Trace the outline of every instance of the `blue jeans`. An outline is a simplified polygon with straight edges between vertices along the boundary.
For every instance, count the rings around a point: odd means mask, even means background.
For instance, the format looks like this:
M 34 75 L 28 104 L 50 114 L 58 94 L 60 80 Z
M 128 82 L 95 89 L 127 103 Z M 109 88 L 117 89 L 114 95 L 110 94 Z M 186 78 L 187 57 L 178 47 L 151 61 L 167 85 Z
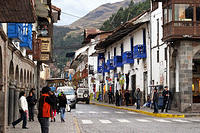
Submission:
M 137 109 L 140 109 L 140 99 L 137 99 Z
M 61 120 L 64 120 L 65 114 L 65 108 L 64 107 L 60 107 L 61 115 L 60 113 Z
M 156 102 L 152 103 L 154 104 L 154 113 L 158 113 L 158 103 Z
M 20 109 L 19 111 L 21 115 L 21 117 L 17 120 L 12 123 L 13 125 L 14 126 L 21 122 L 22 121 L 23 121 L 22 128 L 25 128 L 27 124 L 27 116 L 25 111 L 24 113 L 24 111 Z

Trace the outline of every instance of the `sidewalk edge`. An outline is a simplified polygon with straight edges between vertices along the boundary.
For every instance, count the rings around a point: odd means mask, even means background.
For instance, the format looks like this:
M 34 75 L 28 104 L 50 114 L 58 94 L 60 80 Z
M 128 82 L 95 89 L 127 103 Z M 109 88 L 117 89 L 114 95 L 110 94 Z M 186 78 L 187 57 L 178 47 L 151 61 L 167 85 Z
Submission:
M 155 113 L 139 110 L 134 109 L 123 107 L 119 107 L 111 105 L 100 104 L 98 103 L 91 102 L 90 104 L 101 106 L 113 108 L 118 109 L 126 110 L 139 113 L 142 114 L 143 114 L 155 117 L 170 118 L 184 118 L 187 116 L 183 115 L 171 114 L 165 114 Z

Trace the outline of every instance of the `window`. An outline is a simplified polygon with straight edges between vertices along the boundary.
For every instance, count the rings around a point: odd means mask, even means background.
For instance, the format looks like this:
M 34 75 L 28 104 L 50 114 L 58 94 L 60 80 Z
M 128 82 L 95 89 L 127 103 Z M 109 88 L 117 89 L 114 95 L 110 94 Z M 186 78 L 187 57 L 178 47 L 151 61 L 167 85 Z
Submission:
M 172 20 L 172 5 L 170 5 L 168 9 L 168 22 L 171 22 Z
M 143 45 L 146 45 L 146 29 L 143 29 Z
M 157 50 L 157 63 L 159 63 L 159 50 Z
M 110 52 L 108 52 L 108 60 L 110 60 Z
M 121 45 L 121 56 L 122 56 L 124 51 L 123 48 L 123 42 Z
M 165 57 L 164 55 L 166 61 L 167 59 L 167 48 L 165 48 Z
M 165 25 L 168 21 L 167 20 L 167 8 L 164 9 L 163 18 L 164 23 Z
M 114 48 L 114 56 L 116 56 L 116 48 Z
M 159 38 L 160 40 L 159 35 L 159 19 L 157 19 L 157 45 L 159 45 Z
M 198 7 L 196 7 L 196 17 L 197 21 L 200 21 L 200 6 Z
M 193 10 L 194 8 L 188 4 L 175 4 L 175 21 L 193 21 Z
M 130 38 L 131 51 L 133 51 L 134 44 L 133 43 L 133 37 Z

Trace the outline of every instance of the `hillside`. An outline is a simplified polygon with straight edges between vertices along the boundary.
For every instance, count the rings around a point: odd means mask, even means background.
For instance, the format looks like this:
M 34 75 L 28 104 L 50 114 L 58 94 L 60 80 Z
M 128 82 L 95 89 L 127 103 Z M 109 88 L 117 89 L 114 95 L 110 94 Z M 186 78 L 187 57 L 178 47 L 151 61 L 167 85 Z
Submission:
M 144 0 L 135 0 L 135 3 L 131 2 L 131 0 L 124 0 L 124 1 L 111 4 L 110 3 L 106 4 L 103 5 L 92 11 L 82 18 L 68 26 L 54 26 L 54 40 L 53 38 L 54 44 L 54 57 L 59 68 L 63 68 L 63 65 L 65 65 L 66 61 L 70 61 L 72 59 L 67 59 L 65 56 L 67 52 L 72 52 L 81 47 L 82 47 L 81 41 L 82 42 L 83 41 L 83 37 L 82 33 L 84 28 L 92 27 L 99 28 L 104 29 L 102 30 L 107 30 L 111 29 L 120 25 L 122 20 L 124 21 L 130 19 L 135 16 L 139 15 L 142 11 L 148 9 L 146 8 L 150 8 L 147 6 L 143 6 L 147 4 L 146 3 L 134 4 L 139 2 L 146 1 Z M 126 13 L 132 13 L 135 15 L 129 15 Z M 140 6 L 140 8 L 135 8 L 135 6 Z M 110 24 L 114 26 L 110 28 Z M 127 10 L 131 11 L 133 12 L 127 12 Z M 130 16 L 127 19 L 126 16 Z M 114 20 L 116 22 L 110 22 Z

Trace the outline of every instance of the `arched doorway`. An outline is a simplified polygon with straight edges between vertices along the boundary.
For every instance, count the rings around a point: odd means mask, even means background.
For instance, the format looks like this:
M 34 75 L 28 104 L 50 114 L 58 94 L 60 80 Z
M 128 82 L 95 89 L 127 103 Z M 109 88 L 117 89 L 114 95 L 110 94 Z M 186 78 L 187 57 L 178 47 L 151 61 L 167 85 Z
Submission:
M 29 70 L 27 70 L 27 79 L 28 89 L 30 86 L 30 79 L 29 74 Z
M 9 85 L 8 100 L 8 124 L 10 124 L 14 119 L 13 120 L 14 116 L 14 95 L 15 85 L 14 80 L 15 82 L 14 75 L 14 66 L 13 61 L 10 61 L 9 70 Z
M 196 53 L 193 58 L 193 67 L 192 65 L 193 69 L 193 75 L 192 82 L 193 80 L 192 89 L 193 99 L 193 103 L 200 103 L 200 51 Z
M 20 73 L 20 78 L 21 88 L 23 85 L 23 70 L 21 68 Z
M 26 74 L 26 70 L 24 70 L 24 84 L 26 88 L 27 79 Z

